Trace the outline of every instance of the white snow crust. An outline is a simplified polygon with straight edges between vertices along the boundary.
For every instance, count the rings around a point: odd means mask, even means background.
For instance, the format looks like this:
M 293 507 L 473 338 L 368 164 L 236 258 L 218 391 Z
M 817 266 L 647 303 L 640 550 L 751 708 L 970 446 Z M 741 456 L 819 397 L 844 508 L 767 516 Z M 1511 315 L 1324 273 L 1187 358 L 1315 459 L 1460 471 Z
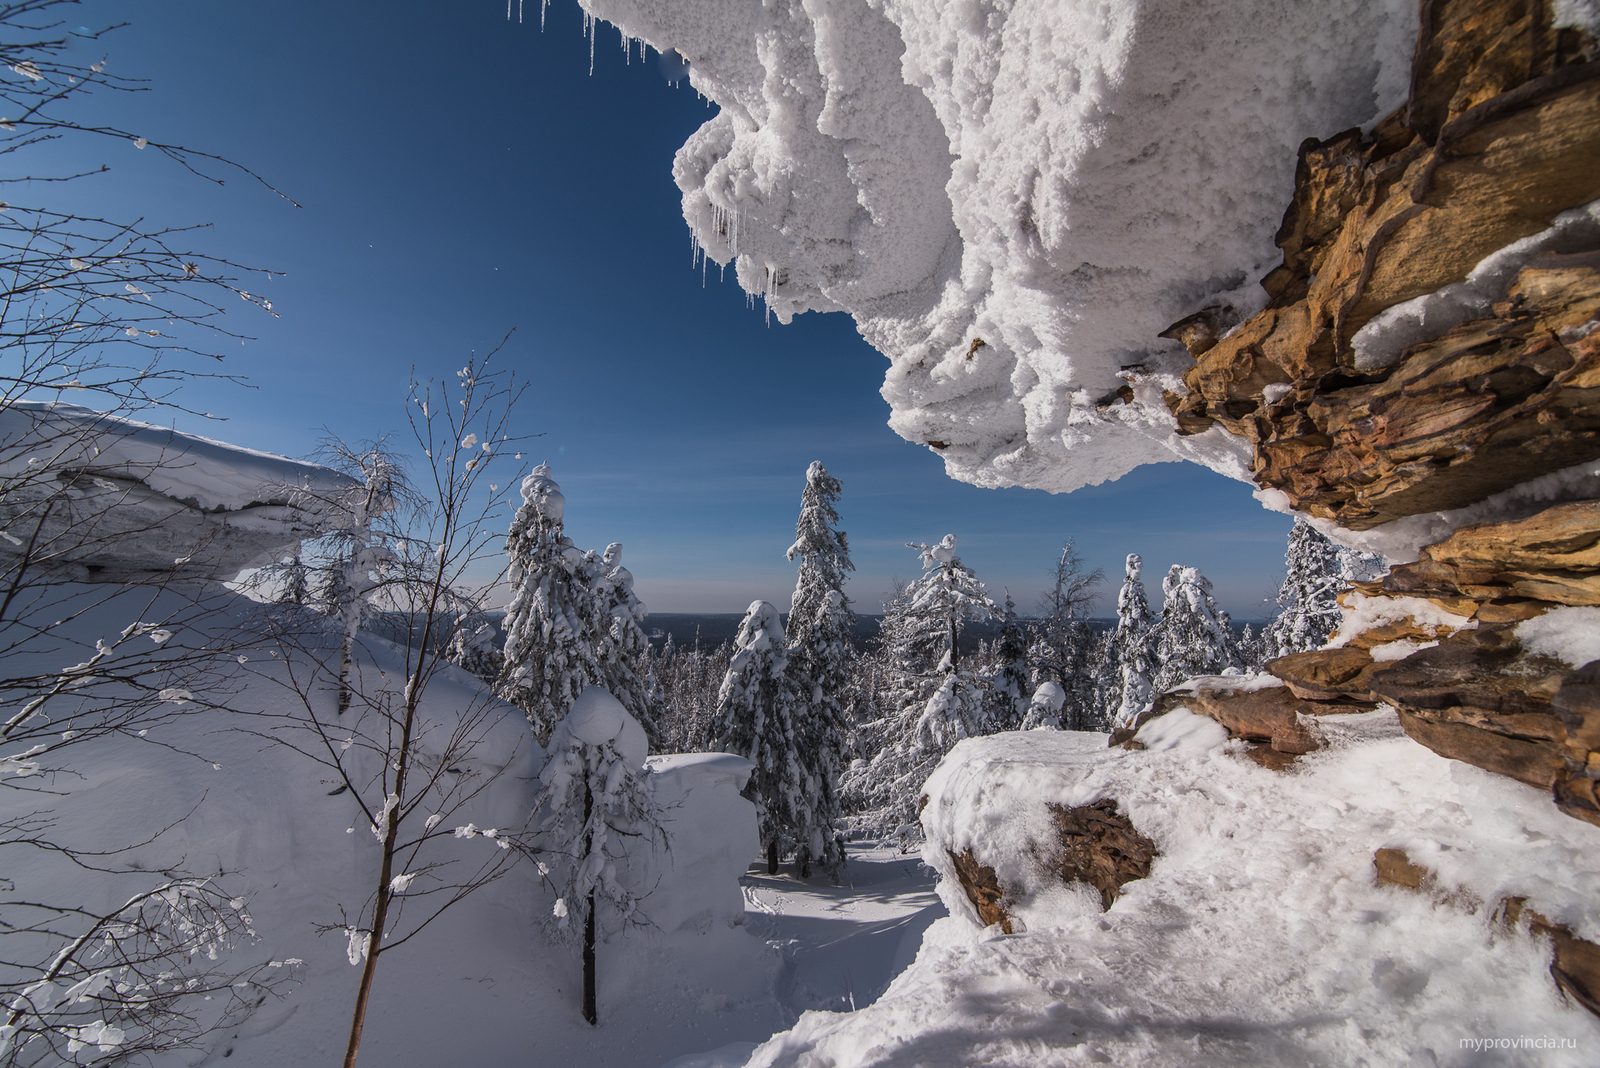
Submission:
M 1502 897 L 1517 896 L 1588 939 L 1600 934 L 1600 830 L 1558 813 L 1542 791 L 1431 753 L 1405 736 L 1393 711 L 1321 718 L 1329 747 L 1301 758 L 1293 774 L 1274 772 L 1239 757 L 1216 722 L 1180 710 L 1146 724 L 1140 739 L 1159 743 L 1140 753 L 1107 747 L 1102 735 L 1054 732 L 1004 734 L 961 742 L 929 781 L 924 860 L 941 871 L 940 893 L 953 915 L 930 926 L 915 961 L 874 1005 L 856 1013 L 811 1012 L 754 1051 L 748 1067 L 984 1064 L 1008 1068 L 1106 1063 L 1175 1068 L 1199 1065 L 1588 1065 L 1600 1039 L 1600 1021 L 1557 996 L 1548 974 L 1550 943 L 1500 928 L 1489 914 Z M 1081 805 L 1109 797 L 1160 850 L 1148 878 L 1125 884 L 1121 898 L 1103 913 L 1097 894 L 1050 883 L 1031 854 L 1054 838 L 1046 804 Z M 1018 935 L 980 928 L 946 853 L 969 847 L 1013 889 Z M 1372 852 L 1394 846 L 1438 874 L 1435 893 L 1377 885 Z M 1520 1037 L 1569 1040 L 1570 1048 L 1499 1049 L 1489 1058 L 1462 1040 Z
M 1407 622 L 1419 627 L 1430 637 L 1442 637 L 1459 630 L 1476 629 L 1476 621 L 1447 611 L 1433 601 L 1419 597 L 1370 597 L 1355 591 L 1346 596 L 1340 624 L 1324 647 L 1329 649 L 1344 648 L 1349 641 L 1376 627 Z
M 1292 191 L 1297 146 L 1303 139 L 1374 121 L 1404 100 L 1418 15 L 1410 0 L 1335 0 L 1298 4 L 1258 0 L 1163 0 L 959 3 L 891 0 L 580 0 L 586 11 L 662 51 L 674 49 L 690 62 L 690 83 L 721 108 L 679 151 L 673 171 L 698 252 L 734 269 L 741 285 L 783 322 L 802 311 L 848 311 L 865 337 L 891 360 L 882 393 L 892 406 L 891 427 L 913 442 L 936 442 L 951 476 L 985 486 L 1021 485 L 1061 492 L 1115 478 L 1141 464 L 1187 457 L 1244 477 L 1235 446 L 1177 438 L 1160 390 L 1174 386 L 1189 357 L 1157 334 L 1179 318 L 1218 301 L 1248 315 L 1265 301 L 1255 281 L 1281 258 L 1272 240 Z M 1132 377 L 1135 401 L 1096 405 Z
M 1600 658 L 1600 607 L 1563 607 L 1551 610 L 1540 616 L 1520 622 L 1514 629 L 1514 634 L 1526 651 L 1559 659 L 1576 668 Z
M 43 529 L 57 560 L 91 568 L 104 580 L 145 572 L 175 572 L 208 578 L 231 579 L 243 569 L 270 562 L 281 550 L 348 522 L 346 499 L 357 484 L 348 477 L 323 467 L 65 403 L 17 401 L 0 408 L 0 476 L 16 496 L 3 507 L 4 520 L 27 532 L 32 525 L 25 503 L 58 489 L 57 476 L 76 477 L 67 493 L 69 508 L 52 511 Z M 12 541 L 6 538 L 0 551 L 11 551 Z

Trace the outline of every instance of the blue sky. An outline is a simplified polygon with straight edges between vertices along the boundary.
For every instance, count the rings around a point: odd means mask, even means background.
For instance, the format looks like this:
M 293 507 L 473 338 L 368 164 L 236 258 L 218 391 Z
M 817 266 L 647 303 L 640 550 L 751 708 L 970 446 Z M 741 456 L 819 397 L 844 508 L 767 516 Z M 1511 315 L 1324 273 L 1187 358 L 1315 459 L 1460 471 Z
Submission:
M 98 95 L 93 117 L 157 139 L 220 154 L 253 168 L 304 206 L 298 209 L 241 177 L 218 189 L 123 141 L 59 147 L 60 164 L 109 164 L 110 173 L 31 196 L 114 218 L 141 216 L 157 224 L 213 223 L 194 243 L 217 256 L 286 273 L 262 285 L 279 318 L 238 307 L 228 325 L 256 339 L 238 347 L 230 368 L 254 387 L 195 386 L 189 404 L 227 417 L 224 423 L 179 419 L 180 428 L 291 456 L 309 453 L 325 427 L 350 440 L 402 431 L 407 375 L 444 377 L 515 329 L 499 360 L 532 384 L 517 419 L 566 492 L 569 531 L 581 546 L 621 541 L 645 602 L 661 611 L 740 611 L 757 596 L 786 607 L 794 572 L 785 559 L 807 463 L 819 458 L 845 483 L 841 511 L 858 572 L 848 592 L 862 611 L 874 611 L 892 576 L 914 576 L 917 558 L 903 544 L 958 533 L 964 560 L 991 586 L 1030 606 L 1066 537 L 1109 576 L 1100 613 L 1111 613 L 1125 553 L 1142 553 L 1153 601 L 1169 563 L 1201 566 L 1236 619 L 1257 618 L 1280 575 L 1288 518 L 1263 512 L 1244 487 L 1192 465 L 1160 464 L 1070 495 L 977 489 L 948 479 L 937 456 L 892 434 L 878 390 L 886 364 L 843 315 L 802 315 L 788 328 L 768 320 L 731 281 L 695 266 L 670 169 L 674 150 L 714 111 L 655 57 L 626 61 L 615 29 L 599 27 L 593 73 L 576 3 L 552 0 L 546 25 L 508 21 L 503 0 L 285 0 L 269 5 L 190 0 L 91 0 L 67 15 L 85 26 L 130 21 L 101 45 L 115 74 L 149 79 L 149 93 Z

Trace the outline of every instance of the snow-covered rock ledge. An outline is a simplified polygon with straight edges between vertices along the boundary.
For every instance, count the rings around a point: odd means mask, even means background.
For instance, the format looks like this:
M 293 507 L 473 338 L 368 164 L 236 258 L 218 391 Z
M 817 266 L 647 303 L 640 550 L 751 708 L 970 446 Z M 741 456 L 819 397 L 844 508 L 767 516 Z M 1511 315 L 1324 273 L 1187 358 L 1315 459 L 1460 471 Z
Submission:
M 1600 1021 L 1560 995 L 1550 977 L 1551 943 L 1492 916 L 1494 903 L 1516 898 L 1585 939 L 1600 936 L 1595 829 L 1558 814 L 1530 787 L 1434 755 L 1405 736 L 1391 711 L 1333 717 L 1322 724 L 1329 743 L 1283 775 L 1241 758 L 1220 724 L 1180 708 L 1143 727 L 1144 750 L 1107 749 L 1102 735 L 1039 731 L 962 741 L 927 783 L 925 860 L 941 870 L 940 892 L 953 914 L 929 929 L 918 958 L 875 1005 L 854 1014 L 812 1012 L 756 1050 L 750 1068 L 809 1065 L 976 1064 L 1011 1066 L 1106 1063 L 1146 1065 L 1482 1064 L 1480 1040 L 1541 1035 L 1554 1041 L 1495 1063 L 1584 1066 L 1600 1046 Z M 1146 878 L 1129 882 L 1106 912 L 1100 894 L 1042 878 L 1039 845 L 1055 840 L 1048 805 L 1079 806 L 1110 798 L 1160 850 Z M 998 873 L 1017 934 L 980 926 L 948 858 L 967 850 Z M 1422 892 L 1379 882 L 1373 862 L 1379 848 L 1400 849 L 1434 875 Z
M 70 404 L 20 401 L 0 406 L 0 553 L 91 581 L 117 581 L 143 576 L 231 579 L 243 569 L 270 562 L 280 550 L 338 527 L 347 517 L 341 502 L 357 484 L 329 468 L 249 449 Z

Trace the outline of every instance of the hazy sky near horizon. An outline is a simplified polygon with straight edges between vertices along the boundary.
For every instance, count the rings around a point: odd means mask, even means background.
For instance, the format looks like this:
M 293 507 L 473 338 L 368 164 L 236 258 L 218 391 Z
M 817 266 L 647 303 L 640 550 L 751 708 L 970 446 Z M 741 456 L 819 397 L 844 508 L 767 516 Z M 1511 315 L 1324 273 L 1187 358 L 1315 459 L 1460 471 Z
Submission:
M 807 463 L 820 458 L 845 484 L 840 508 L 858 572 L 847 592 L 863 612 L 875 612 L 892 576 L 913 577 L 918 559 L 904 544 L 957 533 L 963 558 L 991 588 L 1031 607 L 1066 537 L 1108 578 L 1097 614 L 1111 614 L 1125 554 L 1141 553 L 1152 602 L 1170 563 L 1201 566 L 1236 619 L 1259 618 L 1280 577 L 1288 518 L 1263 511 L 1245 487 L 1191 464 L 1159 464 L 1069 495 L 979 489 L 947 479 L 938 456 L 891 433 L 878 389 L 888 362 L 859 338 L 848 316 L 807 314 L 782 327 L 713 266 L 695 266 L 671 171 L 674 150 L 715 111 L 653 53 L 626 61 L 616 30 L 600 26 L 592 59 L 573 0 L 551 0 L 546 27 L 507 19 L 503 0 L 287 0 L 267 6 L 184 0 L 90 0 L 65 12 L 75 26 L 130 22 L 94 47 L 120 75 L 148 80 L 149 92 L 97 95 L 86 117 L 245 163 L 304 206 L 297 208 L 241 176 L 219 188 L 121 140 L 55 145 L 52 163 L 111 167 L 107 175 L 29 192 L 31 201 L 161 225 L 210 224 L 192 243 L 215 255 L 284 273 L 261 285 L 278 318 L 239 305 L 227 325 L 252 337 L 228 363 L 250 386 L 193 385 L 190 406 L 226 417 L 226 423 L 179 417 L 178 428 L 285 455 L 306 456 L 326 428 L 351 441 L 403 430 L 407 376 L 445 377 L 514 330 L 498 360 L 532 385 L 517 420 L 565 490 L 569 533 L 586 548 L 621 541 L 641 598 L 658 611 L 735 612 L 759 596 L 786 610 L 795 572 L 786 559 Z

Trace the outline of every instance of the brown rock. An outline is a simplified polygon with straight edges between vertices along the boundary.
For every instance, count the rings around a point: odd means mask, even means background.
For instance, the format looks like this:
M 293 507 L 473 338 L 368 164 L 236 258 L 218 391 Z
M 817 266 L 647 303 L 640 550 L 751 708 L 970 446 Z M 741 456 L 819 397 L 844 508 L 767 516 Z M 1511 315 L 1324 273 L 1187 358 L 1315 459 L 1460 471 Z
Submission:
M 1556 753 L 1550 748 L 1462 724 L 1424 719 L 1402 710 L 1399 718 L 1408 735 L 1437 754 L 1517 779 L 1530 785 L 1548 789 L 1554 785 L 1556 769 Z
M 1567 814 L 1600 826 L 1600 660 L 1585 665 L 1565 677 L 1552 701 L 1553 712 L 1560 718 L 1565 730 L 1565 744 L 1554 787 L 1556 804 Z
M 1499 0 L 1425 0 L 1409 107 L 1381 122 L 1369 138 L 1354 129 L 1302 144 L 1294 194 L 1277 237 L 1284 263 L 1261 282 L 1272 298 L 1267 308 L 1223 337 L 1203 312 L 1168 329 L 1188 346 L 1197 363 L 1185 376 L 1186 395 L 1167 398 L 1182 434 L 1220 426 L 1252 443 L 1257 483 L 1283 491 L 1299 509 L 1360 530 L 1405 515 L 1461 507 L 1536 475 L 1600 456 L 1600 336 L 1586 326 L 1600 306 L 1600 263 L 1579 254 L 1532 263 L 1487 316 L 1409 349 L 1392 368 L 1356 370 L 1349 340 L 1378 312 L 1463 278 L 1487 254 L 1548 226 L 1556 214 L 1600 197 L 1600 120 L 1600 64 L 1590 63 L 1596 43 L 1581 32 L 1552 28 L 1549 5 Z M 1271 383 L 1291 387 L 1271 404 L 1262 395 Z M 1560 584 L 1520 595 L 1549 599 Z
M 1374 854 L 1374 866 L 1378 882 L 1417 890 L 1434 881 L 1433 873 L 1427 868 L 1410 863 L 1408 854 L 1403 850 L 1392 848 L 1378 848 Z
M 1065 882 L 1082 881 L 1100 891 L 1103 909 L 1108 910 L 1120 895 L 1121 887 L 1128 882 L 1147 877 L 1152 860 L 1159 854 L 1153 842 L 1138 832 L 1127 817 L 1121 814 L 1114 799 L 1105 799 L 1076 809 L 1052 804 L 1051 809 L 1059 834 L 1058 848 L 1046 861 L 1046 866 Z
M 999 924 L 1004 933 L 1013 934 L 1011 921 L 1003 906 L 1003 893 L 994 868 L 980 865 L 970 848 L 959 854 L 946 850 L 956 870 L 958 881 L 985 926 Z
M 1554 924 L 1538 912 L 1525 908 L 1525 898 L 1509 898 L 1502 901 L 1496 914 L 1507 927 L 1519 927 L 1525 922 L 1528 931 L 1536 937 L 1549 937 L 1552 943 L 1553 957 L 1550 972 L 1559 989 L 1591 1013 L 1600 1016 L 1600 945 L 1576 937 L 1566 925 Z
M 1558 660 L 1525 654 L 1508 627 L 1486 627 L 1464 631 L 1404 659 L 1382 665 L 1369 676 L 1369 685 L 1380 698 L 1410 711 L 1435 711 L 1469 706 L 1493 717 L 1533 716 L 1537 725 L 1525 731 L 1506 731 L 1545 739 L 1560 738 L 1564 733 L 1550 705 L 1569 668 Z
M 1272 660 L 1264 667 L 1267 672 L 1283 680 L 1292 693 L 1303 700 L 1347 705 L 1350 710 L 1372 710 L 1381 699 L 1373 695 L 1369 680 L 1374 670 L 1378 667 L 1367 650 L 1356 648 L 1317 650 L 1292 654 Z
M 1298 755 L 1279 751 L 1269 744 L 1252 744 L 1241 754 L 1246 758 L 1270 770 L 1284 772 L 1292 768 L 1296 761 Z

